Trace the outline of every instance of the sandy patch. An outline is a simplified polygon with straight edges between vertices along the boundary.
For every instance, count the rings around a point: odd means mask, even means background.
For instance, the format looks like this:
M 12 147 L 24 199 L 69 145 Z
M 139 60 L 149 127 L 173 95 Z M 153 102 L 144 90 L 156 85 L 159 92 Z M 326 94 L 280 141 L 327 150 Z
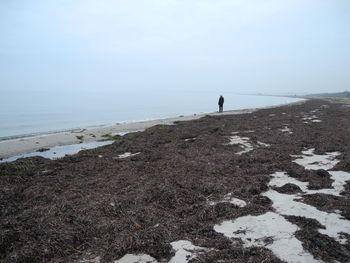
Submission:
M 196 258 L 196 254 L 201 253 L 202 253 L 209 250 L 208 248 L 199 247 L 194 245 L 189 241 L 185 240 L 179 240 L 181 241 L 172 242 L 171 244 L 173 248 L 175 251 L 175 256 L 168 262 L 171 263 L 184 263 L 188 262 L 193 259 Z
M 239 238 L 242 240 L 245 247 L 253 247 L 251 246 L 265 247 L 269 249 L 278 257 L 282 260 L 295 263 L 299 262 L 323 262 L 314 259 L 312 255 L 303 249 L 302 244 L 299 240 L 295 238 L 295 233 L 299 228 L 285 219 L 284 217 L 272 212 L 267 213 L 259 216 L 244 216 L 232 221 L 231 220 L 225 221 L 220 224 L 214 226 L 214 230 L 225 235 L 226 237 L 233 238 Z
M 123 136 L 129 133 L 141 132 L 145 130 L 146 129 L 139 129 L 137 130 L 132 130 L 128 131 L 118 132 L 111 133 L 112 136 L 117 136 L 115 135 Z
M 298 186 L 304 194 L 325 194 L 337 196 L 341 196 L 340 193 L 344 191 L 344 187 L 346 182 L 350 180 L 350 173 L 342 171 L 329 171 L 332 181 L 333 179 L 332 188 L 325 189 L 313 190 L 308 189 L 309 182 L 302 182 L 294 178 L 289 176 L 286 172 L 277 172 L 271 175 L 273 177 L 268 185 L 272 186 L 281 187 L 288 183 L 293 184 Z
M 273 207 L 278 214 L 282 215 L 299 216 L 316 220 L 326 228 L 317 230 L 322 234 L 328 235 L 333 238 L 341 244 L 345 244 L 348 240 L 342 236 L 341 233 L 346 233 L 350 234 L 350 221 L 343 219 L 339 214 L 335 213 L 329 213 L 321 211 L 312 206 L 303 203 L 298 201 L 301 197 L 297 195 L 291 194 L 285 194 L 279 193 L 274 190 L 269 190 L 262 195 L 269 198 L 273 203 Z
M 136 156 L 136 155 L 140 154 L 140 152 L 134 153 L 129 152 L 125 152 L 125 153 L 118 155 L 119 156 L 115 158 L 118 159 L 122 159 L 127 158 L 132 156 Z
M 340 161 L 335 158 L 341 154 L 338 152 L 334 152 L 326 153 L 323 155 L 319 155 L 314 153 L 315 148 L 302 151 L 302 155 L 290 155 L 293 157 L 298 158 L 292 161 L 304 167 L 305 169 L 312 170 L 322 169 L 327 170 L 331 169 Z
M 307 124 L 311 122 L 313 123 L 317 123 L 322 122 L 321 120 L 317 119 L 318 117 L 314 114 L 310 115 L 311 116 L 307 115 L 304 115 L 302 119 L 304 122 L 305 123 Z M 314 111 L 310 111 L 310 113 L 314 113 L 318 110 L 312 110 Z
M 244 207 L 248 204 L 245 201 L 237 198 L 233 197 L 232 193 L 229 193 L 225 195 L 222 200 L 216 201 L 208 201 L 209 205 L 215 205 L 219 203 L 230 203 L 235 205 L 236 206 L 240 207 Z
M 175 254 L 170 260 L 168 263 L 186 263 L 195 258 L 196 258 L 197 254 L 205 252 L 210 250 L 210 249 L 197 246 L 193 245 L 190 241 L 184 240 L 180 240 L 171 243 L 172 248 L 175 250 Z M 121 258 L 121 259 L 114 261 L 114 263 L 157 263 L 158 261 L 154 258 L 146 254 L 136 254 L 138 255 L 130 254 L 126 254 L 126 255 Z
M 234 154 L 240 155 L 244 153 L 246 153 L 251 151 L 254 149 L 253 146 L 250 141 L 250 138 L 246 137 L 242 137 L 236 135 L 230 136 L 230 142 L 225 145 L 239 145 L 242 149 L 243 150 Z
M 114 261 L 114 263 L 155 263 L 158 261 L 152 257 L 146 254 L 139 254 L 135 255 L 131 254 L 126 254 L 126 255 L 121 258 L 121 259 Z
M 229 137 L 230 138 L 230 142 L 224 145 L 239 145 L 242 149 L 243 150 L 234 154 L 240 155 L 251 151 L 255 148 L 254 147 L 264 146 L 262 147 L 268 147 L 271 145 L 258 141 L 254 146 L 253 143 L 248 137 L 243 137 L 236 135 L 234 135 Z
M 198 138 L 194 137 L 190 137 L 192 138 L 187 138 L 183 141 L 189 142 L 192 142 L 196 140 Z
M 293 134 L 292 130 L 287 126 L 284 127 L 279 130 L 283 133 Z
M 214 226 L 214 230 L 230 238 L 241 238 L 245 247 L 257 246 L 269 248 L 278 258 L 287 262 L 323 262 L 314 258 L 310 253 L 304 250 L 301 242 L 294 236 L 299 227 L 285 219 L 284 216 L 295 216 L 313 219 L 320 223 L 323 227 L 318 229 L 319 232 L 332 238 L 341 244 L 345 244 L 349 241 L 343 233 L 350 234 L 350 221 L 345 219 L 340 215 L 340 211 L 336 211 L 329 213 L 318 210 L 317 208 L 302 202 L 303 195 L 318 194 L 325 194 L 339 196 L 344 189 L 346 182 L 350 180 L 350 173 L 341 171 L 329 171 L 333 181 L 332 188 L 313 190 L 308 189 L 309 182 L 302 182 L 290 176 L 285 172 L 278 172 L 271 174 L 270 187 L 281 187 L 287 184 L 293 184 L 297 186 L 301 189 L 302 193 L 292 194 L 279 193 L 271 188 L 261 195 L 268 197 L 272 201 L 275 212 L 268 212 L 262 215 L 256 216 L 246 216 L 238 218 L 234 220 L 227 220 Z M 303 154 L 295 157 L 301 157 L 293 161 L 308 169 L 332 169 L 338 161 L 336 158 L 340 153 L 336 152 L 327 153 L 323 155 L 314 154 L 314 149 L 310 149 L 302 152 Z
M 198 114 L 186 116 L 154 120 L 126 123 L 119 123 L 109 126 L 104 126 L 88 129 L 80 129 L 69 131 L 28 137 L 16 139 L 6 140 L 0 142 L 0 158 L 7 158 L 22 154 L 31 153 L 43 148 L 50 148 L 56 146 L 70 145 L 79 143 L 81 141 L 77 137 L 83 137 L 83 142 L 86 143 L 105 139 L 104 135 L 109 134 L 124 135 L 130 132 L 141 131 L 156 125 L 172 125 L 178 121 L 186 121 L 198 119 L 208 115 L 214 116 L 231 115 L 247 113 L 252 113 L 258 109 L 246 109 L 244 110 L 226 111 L 222 113 L 218 113 Z

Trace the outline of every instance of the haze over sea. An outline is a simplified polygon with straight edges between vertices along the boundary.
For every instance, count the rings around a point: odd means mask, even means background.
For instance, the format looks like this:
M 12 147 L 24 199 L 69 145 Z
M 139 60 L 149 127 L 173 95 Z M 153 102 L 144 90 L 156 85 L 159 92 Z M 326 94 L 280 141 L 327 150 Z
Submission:
M 198 92 L 190 91 L 157 92 L 153 91 L 140 95 L 126 91 L 122 93 L 114 92 L 86 92 L 82 93 L 66 92 L 47 92 L 41 91 L 36 93 L 32 92 L 29 100 L 26 94 L 10 93 L 0 98 L 1 109 L 0 116 L 0 140 L 37 134 L 42 134 L 80 128 L 87 128 L 102 125 L 108 125 L 126 122 L 131 122 L 189 115 L 214 112 L 218 110 L 217 102 L 220 93 L 209 91 Z M 222 94 L 225 98 L 224 111 L 253 108 L 277 105 L 299 101 L 294 98 L 263 96 L 243 95 L 227 92 Z
M 350 0 L 344 0 L 249 0 L 192 0 L 153 0 L 124 1 L 120 0 L 60 0 L 56 1 L 30 0 L 0 1 L 0 140 L 31 134 L 43 133 L 95 126 L 213 112 L 217 110 L 217 101 L 221 93 L 225 98 L 224 111 L 268 106 L 290 102 L 295 100 L 279 97 L 245 96 L 236 94 L 296 94 L 300 95 L 341 92 L 348 89 L 350 82 L 350 15 Z

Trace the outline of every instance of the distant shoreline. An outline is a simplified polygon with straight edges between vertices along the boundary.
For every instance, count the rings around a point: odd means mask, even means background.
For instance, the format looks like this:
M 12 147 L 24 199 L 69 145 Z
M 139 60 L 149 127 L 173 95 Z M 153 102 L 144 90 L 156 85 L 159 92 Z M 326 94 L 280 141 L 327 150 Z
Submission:
M 186 116 L 173 117 L 169 118 L 117 124 L 99 126 L 94 128 L 78 129 L 67 130 L 65 131 L 40 133 L 33 136 L 18 137 L 5 140 L 0 140 L 0 158 L 3 159 L 23 154 L 26 154 L 38 151 L 38 150 L 60 146 L 91 142 L 105 140 L 107 135 L 119 134 L 123 134 L 131 132 L 141 131 L 156 125 L 162 124 L 165 125 L 171 125 L 175 122 L 180 121 L 186 121 L 198 119 L 207 115 L 215 116 L 226 115 L 251 113 L 260 109 L 274 108 L 286 105 L 298 104 L 305 102 L 305 99 L 300 99 L 299 101 L 283 104 L 258 108 L 245 109 L 239 110 L 225 111 L 221 113 L 216 112 L 210 113 L 197 114 Z
M 114 106 L 107 102 L 108 107 L 103 107 L 99 109 L 91 107 L 78 112 L 73 109 L 63 109 L 63 112 L 68 111 L 72 113 L 67 115 L 66 113 L 58 114 L 61 110 L 42 112 L 40 109 L 32 108 L 27 109 L 31 113 L 27 114 L 23 110 L 19 111 L 7 112 L 5 108 L 0 117 L 1 122 L 0 127 L 0 142 L 9 140 L 53 134 L 63 132 L 69 132 L 77 130 L 98 128 L 123 123 L 148 121 L 179 116 L 186 116 L 195 114 L 204 114 L 216 111 L 216 98 L 206 95 L 202 98 L 195 99 L 190 103 L 188 99 L 183 102 L 177 97 L 174 102 L 169 101 L 170 106 L 157 103 L 153 105 L 146 103 L 127 109 Z M 238 110 L 250 108 L 257 108 L 276 105 L 293 102 L 298 100 L 298 98 L 271 96 L 237 95 L 229 93 L 224 97 L 226 101 L 224 110 Z M 162 99 L 159 96 L 158 100 Z

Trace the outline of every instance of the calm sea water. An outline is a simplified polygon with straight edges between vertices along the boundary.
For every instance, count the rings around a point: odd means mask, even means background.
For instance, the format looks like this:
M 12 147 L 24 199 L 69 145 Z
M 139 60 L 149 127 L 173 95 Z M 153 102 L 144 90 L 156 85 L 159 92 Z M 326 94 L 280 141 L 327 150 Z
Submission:
M 102 125 L 107 125 L 124 122 L 130 122 L 180 116 L 214 112 L 218 110 L 217 102 L 220 94 L 212 92 L 204 92 L 200 93 L 190 92 L 150 92 L 146 94 L 139 95 L 125 92 L 123 94 L 109 93 L 98 93 L 94 92 L 81 94 L 82 93 L 64 93 L 32 92 L 28 94 L 23 93 L 19 94 L 8 94 L 0 98 L 0 140 L 18 136 L 53 132 L 79 128 L 87 128 Z M 232 110 L 270 106 L 298 101 L 298 99 L 281 97 L 239 95 L 232 93 L 221 94 L 225 97 L 224 110 Z

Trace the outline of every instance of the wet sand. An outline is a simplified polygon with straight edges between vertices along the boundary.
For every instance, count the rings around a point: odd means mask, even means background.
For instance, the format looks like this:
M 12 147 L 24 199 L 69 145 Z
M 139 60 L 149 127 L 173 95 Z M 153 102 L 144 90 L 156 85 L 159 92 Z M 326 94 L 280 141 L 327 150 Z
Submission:
M 170 125 L 178 121 L 185 121 L 198 119 L 206 115 L 214 116 L 219 115 L 227 115 L 247 113 L 258 109 L 242 109 L 244 110 L 227 111 L 220 113 L 196 114 L 196 115 L 176 117 L 163 119 L 129 123 L 123 123 L 109 126 L 105 126 L 89 129 L 81 129 L 70 131 L 37 136 L 20 138 L 11 140 L 0 141 L 0 158 L 4 159 L 15 156 L 35 152 L 39 150 L 46 149 L 57 146 L 71 145 L 73 144 L 94 142 L 95 141 L 106 140 L 106 135 L 124 134 L 126 133 L 140 131 L 144 130 L 155 125 L 164 124 Z M 301 103 L 300 101 L 295 103 Z M 270 106 L 265 108 L 271 108 Z

